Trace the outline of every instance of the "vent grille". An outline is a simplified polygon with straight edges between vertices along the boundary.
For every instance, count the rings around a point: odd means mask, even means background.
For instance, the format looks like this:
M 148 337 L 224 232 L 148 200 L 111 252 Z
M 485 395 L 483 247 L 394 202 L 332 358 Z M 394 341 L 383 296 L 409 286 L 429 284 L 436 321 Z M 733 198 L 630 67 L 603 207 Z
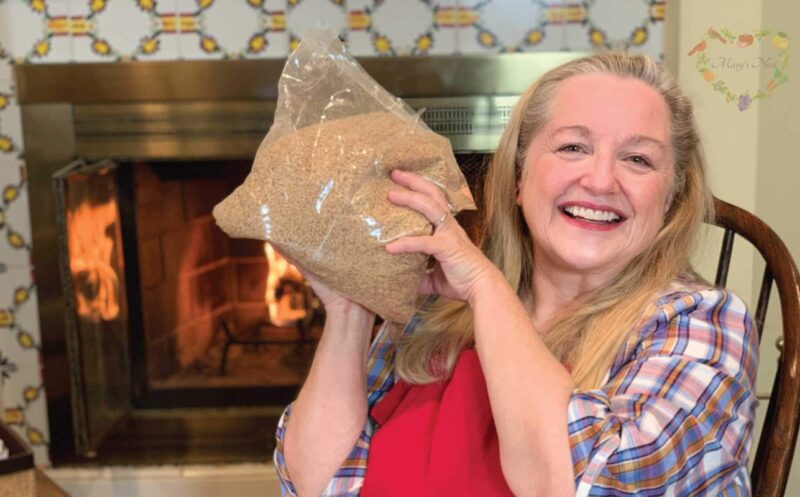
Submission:
M 427 108 L 420 118 L 434 131 L 445 136 L 465 136 L 477 134 L 486 135 L 501 135 L 510 118 L 513 106 L 506 105 L 492 108 L 452 107 Z
M 186 102 L 158 104 L 154 103 L 118 105 L 79 105 L 74 107 L 73 120 L 78 155 L 87 158 L 103 158 L 107 157 L 151 159 L 243 158 L 252 156 L 272 123 L 275 110 L 275 101 L 229 101 L 225 102 Z M 458 98 L 408 99 L 407 103 L 414 109 L 424 109 L 420 117 L 432 130 L 448 138 L 456 152 L 489 152 L 494 150 L 507 123 L 517 97 L 456 97 Z

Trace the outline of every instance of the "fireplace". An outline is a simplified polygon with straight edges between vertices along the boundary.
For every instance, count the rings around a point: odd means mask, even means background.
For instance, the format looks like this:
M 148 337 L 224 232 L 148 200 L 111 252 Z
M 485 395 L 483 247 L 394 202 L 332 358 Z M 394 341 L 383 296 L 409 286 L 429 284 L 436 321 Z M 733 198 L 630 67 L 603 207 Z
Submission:
M 16 68 L 26 147 L 33 236 L 33 260 L 36 269 L 45 381 L 51 430 L 51 458 L 56 465 L 66 462 L 221 462 L 268 459 L 274 447 L 273 433 L 282 408 L 295 396 L 309 368 L 324 321 L 324 310 L 300 275 L 260 240 L 231 240 L 214 224 L 210 209 L 241 183 L 249 171 L 252 158 L 271 121 L 282 60 L 242 60 L 100 64 L 21 65 Z M 422 119 L 434 130 L 448 137 L 480 207 L 480 187 L 487 162 L 519 93 L 541 72 L 578 55 L 533 53 L 496 56 L 363 59 L 362 64 L 383 86 L 423 112 Z M 464 212 L 457 217 L 474 238 L 480 229 L 477 212 Z
M 262 241 L 229 238 L 213 223 L 212 208 L 242 182 L 251 165 L 245 161 L 198 161 L 188 164 L 127 162 L 118 164 L 105 160 L 91 165 L 79 160 L 53 175 L 62 243 L 68 249 L 61 252 L 65 299 L 74 316 L 74 333 L 87 337 L 93 327 L 119 322 L 123 328 L 133 314 L 141 329 L 130 330 L 127 344 L 111 342 L 106 348 L 115 346 L 122 355 L 113 362 L 120 367 L 129 362 L 134 386 L 133 404 L 161 406 L 255 404 L 286 399 L 286 388 L 300 384 L 308 368 L 309 346 L 318 332 L 323 310 L 297 271 Z M 265 386 L 265 391 L 248 392 L 252 397 L 225 397 L 233 389 Z M 87 355 L 108 357 L 110 349 Z M 99 331 L 99 336 L 113 336 L 115 332 Z M 294 345 L 281 348 L 265 345 Z

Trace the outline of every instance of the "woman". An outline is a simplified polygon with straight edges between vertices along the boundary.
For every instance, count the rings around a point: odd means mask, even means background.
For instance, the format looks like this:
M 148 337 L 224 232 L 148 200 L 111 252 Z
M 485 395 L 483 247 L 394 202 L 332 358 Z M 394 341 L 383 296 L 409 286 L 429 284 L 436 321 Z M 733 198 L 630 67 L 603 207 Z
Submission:
M 519 100 L 492 162 L 486 187 L 486 231 L 479 250 L 449 214 L 445 195 L 433 184 L 412 173 L 394 171 L 391 178 L 402 187 L 390 193 L 391 202 L 417 210 L 435 226 L 431 236 L 401 238 L 384 247 L 392 254 L 422 251 L 438 261 L 419 291 L 433 296 L 400 335 L 385 325 L 369 347 L 374 315 L 310 278 L 327 311 L 326 326 L 306 383 L 280 422 L 275 460 L 285 493 L 293 495 L 455 495 L 507 496 L 630 495 L 749 495 L 746 464 L 756 403 L 754 392 L 758 340 L 742 300 L 724 290 L 711 288 L 690 270 L 689 255 L 703 219 L 711 215 L 711 197 L 704 178 L 704 161 L 690 104 L 671 78 L 646 57 L 607 53 L 570 62 L 543 75 Z

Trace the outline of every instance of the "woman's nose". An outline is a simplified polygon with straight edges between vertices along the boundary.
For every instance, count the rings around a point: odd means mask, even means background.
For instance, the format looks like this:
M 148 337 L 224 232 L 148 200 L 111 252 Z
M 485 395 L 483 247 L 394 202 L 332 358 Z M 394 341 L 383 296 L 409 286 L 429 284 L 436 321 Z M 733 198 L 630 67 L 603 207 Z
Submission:
M 589 164 L 581 179 L 581 185 L 593 193 L 598 194 L 616 193 L 619 187 L 616 175 L 614 158 L 610 157 L 596 156 Z

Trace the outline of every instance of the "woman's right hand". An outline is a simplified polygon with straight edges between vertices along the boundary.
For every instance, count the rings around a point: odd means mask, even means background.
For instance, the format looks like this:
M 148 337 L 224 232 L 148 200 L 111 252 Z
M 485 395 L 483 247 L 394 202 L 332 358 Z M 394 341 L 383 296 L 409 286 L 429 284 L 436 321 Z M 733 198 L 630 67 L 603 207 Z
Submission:
M 368 313 L 370 312 L 361 305 L 350 299 L 340 292 L 324 284 L 315 276 L 296 264 L 292 263 L 300 272 L 303 277 L 309 284 L 314 292 L 320 300 L 325 308 L 326 314 L 331 314 L 337 312 L 349 312 L 356 311 Z

